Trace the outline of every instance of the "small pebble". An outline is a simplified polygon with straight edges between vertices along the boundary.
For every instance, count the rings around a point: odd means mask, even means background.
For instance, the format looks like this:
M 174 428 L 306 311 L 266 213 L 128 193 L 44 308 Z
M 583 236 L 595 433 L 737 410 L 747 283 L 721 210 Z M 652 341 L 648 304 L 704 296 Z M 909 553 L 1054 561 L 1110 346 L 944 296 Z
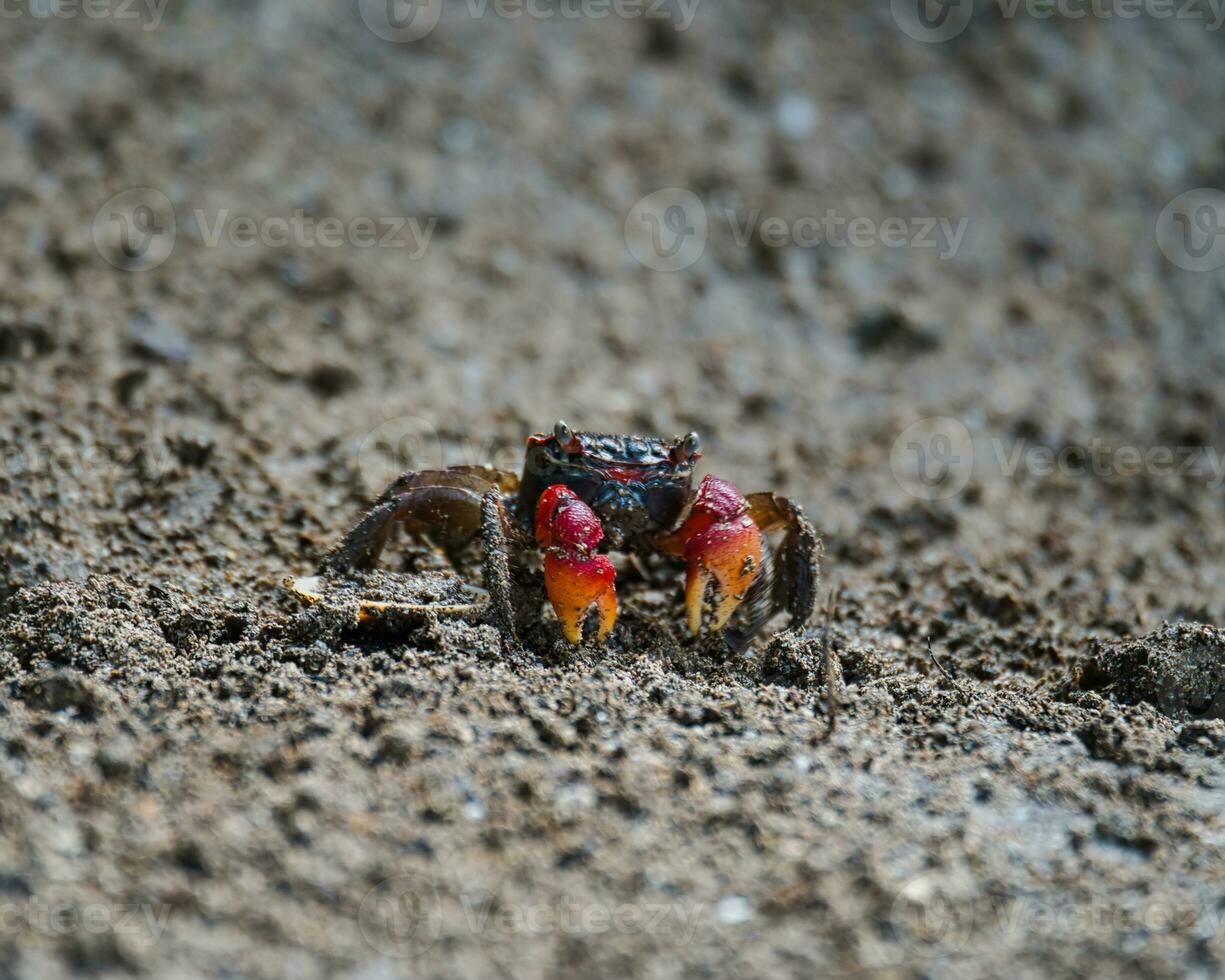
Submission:
M 747 897 L 736 895 L 731 895 L 720 899 L 715 908 L 716 919 L 723 925 L 739 925 L 751 921 L 754 916 L 754 908 Z
M 798 142 L 810 138 L 815 132 L 820 120 L 820 114 L 815 104 L 807 97 L 793 93 L 789 93 L 780 99 L 775 110 L 776 123 L 781 134 L 787 139 Z

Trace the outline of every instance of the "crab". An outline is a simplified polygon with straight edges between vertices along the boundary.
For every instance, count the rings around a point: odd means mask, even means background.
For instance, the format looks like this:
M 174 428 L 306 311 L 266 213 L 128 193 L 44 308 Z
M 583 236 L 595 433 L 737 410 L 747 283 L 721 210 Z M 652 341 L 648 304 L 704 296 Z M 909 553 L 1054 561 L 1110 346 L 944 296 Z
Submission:
M 813 613 L 821 539 L 798 505 L 784 496 L 768 492 L 744 495 L 729 481 L 708 474 L 694 487 L 694 469 L 701 455 L 699 437 L 693 432 L 673 439 L 576 431 L 560 420 L 550 432 L 529 436 L 521 475 L 483 465 L 459 465 L 437 470 L 409 471 L 396 478 L 321 563 L 322 574 L 374 567 L 396 523 L 442 547 L 457 565 L 478 537 L 482 546 L 484 583 L 494 624 L 510 644 L 519 644 L 513 607 L 510 562 L 536 550 L 541 554 L 545 591 L 568 642 L 582 645 L 586 618 L 595 609 L 597 645 L 607 641 L 617 620 L 616 571 L 610 552 L 645 558 L 655 554 L 684 565 L 687 626 L 693 637 L 721 635 L 732 649 L 744 649 L 777 612 L 789 613 L 788 629 L 801 629 Z

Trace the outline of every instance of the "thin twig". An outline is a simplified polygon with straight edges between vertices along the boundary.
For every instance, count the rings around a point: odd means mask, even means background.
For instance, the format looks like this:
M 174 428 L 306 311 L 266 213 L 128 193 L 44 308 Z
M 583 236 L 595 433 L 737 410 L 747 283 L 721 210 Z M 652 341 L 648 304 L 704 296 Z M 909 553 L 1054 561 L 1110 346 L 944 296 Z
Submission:
M 970 697 L 962 687 L 960 683 L 952 676 L 937 657 L 934 651 L 930 635 L 925 636 L 929 657 L 956 693 L 963 704 L 968 705 L 970 702 Z
M 841 672 L 835 656 L 831 650 L 830 635 L 831 623 L 841 592 L 841 588 L 830 591 L 822 631 L 822 653 L 828 704 L 828 733 L 832 735 L 835 730 L 838 711 L 840 706 L 837 688 Z
M 937 657 L 934 652 L 930 635 L 926 635 L 925 639 L 929 656 L 932 662 L 939 670 L 944 677 L 952 684 L 956 687 L 956 682 Z

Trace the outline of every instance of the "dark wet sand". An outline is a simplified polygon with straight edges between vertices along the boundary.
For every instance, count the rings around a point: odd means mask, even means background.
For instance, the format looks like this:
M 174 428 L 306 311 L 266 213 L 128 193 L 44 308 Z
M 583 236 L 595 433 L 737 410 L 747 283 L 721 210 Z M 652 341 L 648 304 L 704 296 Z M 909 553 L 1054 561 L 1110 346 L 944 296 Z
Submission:
M 941 45 L 911 41 L 880 4 L 701 4 L 685 32 L 639 19 L 509 21 L 452 10 L 426 39 L 383 42 L 343 3 L 168 7 L 162 20 L 0 20 L 0 975 L 300 977 L 1215 976 L 1225 960 L 1225 634 L 1221 434 L 1225 429 L 1225 271 L 1188 272 L 1162 255 L 1154 229 L 1167 203 L 1188 189 L 1225 185 L 1222 36 L 1193 19 L 1006 19 L 982 4 L 964 35 Z M 528 656 L 507 661 L 489 624 L 426 614 L 381 631 L 286 595 L 284 577 L 306 574 L 397 466 L 485 461 L 516 468 L 524 436 L 562 417 L 585 428 L 704 436 L 704 471 L 799 500 L 825 536 L 822 598 L 838 588 L 829 637 L 844 679 L 832 733 L 818 633 L 735 657 L 685 638 L 677 572 L 643 583 L 624 571 L 621 621 L 606 649 L 570 649 L 544 605 L 525 629 Z M 636 201 L 666 187 L 689 189 L 706 208 L 705 253 L 676 273 L 644 268 L 623 238 Z M 397 222 L 400 247 L 207 243 L 218 222 L 294 217 Z M 175 212 L 172 250 L 158 212 L 129 212 L 157 233 L 152 253 L 122 256 L 106 201 L 136 186 L 158 190 Z M 777 247 L 761 221 L 820 219 L 831 210 L 867 235 L 866 246 Z M 396 546 L 385 562 L 403 596 L 443 601 L 443 559 Z M 948 479 L 916 483 L 920 450 Z

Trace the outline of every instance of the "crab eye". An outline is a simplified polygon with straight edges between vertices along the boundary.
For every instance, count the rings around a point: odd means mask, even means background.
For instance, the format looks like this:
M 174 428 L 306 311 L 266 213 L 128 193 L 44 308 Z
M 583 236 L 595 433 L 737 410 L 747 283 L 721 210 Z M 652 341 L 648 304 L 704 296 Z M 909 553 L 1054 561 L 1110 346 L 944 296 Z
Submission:
M 560 420 L 555 423 L 553 433 L 555 438 L 561 447 L 567 447 L 571 441 L 572 437 L 572 432 L 566 421 Z
M 686 456 L 695 456 L 700 450 L 700 438 L 696 432 L 689 432 L 684 438 L 681 445 L 682 450 Z

